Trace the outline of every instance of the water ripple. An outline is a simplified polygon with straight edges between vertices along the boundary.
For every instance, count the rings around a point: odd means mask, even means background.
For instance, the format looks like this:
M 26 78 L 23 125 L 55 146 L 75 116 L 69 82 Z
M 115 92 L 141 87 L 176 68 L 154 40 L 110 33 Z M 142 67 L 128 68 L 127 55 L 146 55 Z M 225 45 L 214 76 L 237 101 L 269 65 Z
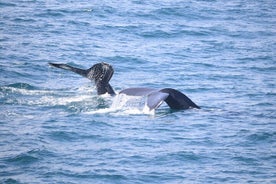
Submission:
M 0 5 L 1 9 L 0 20 L 0 115 L 0 183 L 223 183 L 275 183 L 275 110 L 275 4 L 272 0 L 256 1 L 161 1 L 119 1 L 13 1 L 1 0 Z M 163 104 L 155 113 L 147 114 L 139 108 L 144 106 L 145 99 L 136 99 L 125 104 L 115 103 L 111 96 L 97 96 L 94 84 L 90 81 L 67 71 L 55 69 L 48 66 L 48 62 L 64 63 L 83 68 L 88 68 L 101 60 L 113 65 L 115 72 L 110 82 L 116 92 L 129 87 L 175 88 L 181 91 L 202 107 L 198 110 L 176 111 Z

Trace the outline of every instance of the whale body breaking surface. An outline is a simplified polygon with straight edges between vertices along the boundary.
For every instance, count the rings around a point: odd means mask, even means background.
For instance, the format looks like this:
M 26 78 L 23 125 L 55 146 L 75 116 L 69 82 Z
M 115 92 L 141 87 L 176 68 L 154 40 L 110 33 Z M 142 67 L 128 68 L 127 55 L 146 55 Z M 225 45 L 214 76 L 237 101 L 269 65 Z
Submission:
M 123 90 L 119 92 L 119 95 L 122 94 L 129 96 L 146 96 L 146 108 L 150 111 L 157 109 L 164 101 L 171 109 L 180 110 L 194 108 L 200 109 L 200 107 L 194 103 L 191 99 L 181 92 L 175 89 L 169 88 L 158 89 L 139 87 L 134 88 L 128 88 Z M 78 68 L 65 64 L 49 63 L 49 65 L 66 70 L 74 72 L 82 76 L 87 78 L 95 83 L 98 95 L 102 95 L 107 93 L 112 96 L 115 96 L 116 94 L 109 82 L 112 77 L 114 72 L 113 68 L 110 64 L 103 62 L 94 65 L 90 68 L 86 70 Z

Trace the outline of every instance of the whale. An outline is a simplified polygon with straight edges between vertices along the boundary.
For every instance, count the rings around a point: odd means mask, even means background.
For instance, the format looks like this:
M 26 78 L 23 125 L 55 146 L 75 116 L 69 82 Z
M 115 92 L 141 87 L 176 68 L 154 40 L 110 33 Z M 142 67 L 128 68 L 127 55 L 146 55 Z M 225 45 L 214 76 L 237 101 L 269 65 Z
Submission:
M 143 96 L 147 97 L 146 104 L 149 110 L 157 109 L 164 101 L 171 109 L 178 110 L 182 110 L 194 108 L 196 109 L 200 109 L 200 107 L 194 103 L 191 99 L 184 94 L 178 90 L 171 88 L 165 88 L 159 89 L 140 87 L 133 88 L 129 88 L 121 90 L 118 94 L 122 94 L 130 96 Z M 71 66 L 67 64 L 49 63 L 49 65 L 58 68 L 71 71 L 91 80 L 95 84 L 98 95 L 108 94 L 115 97 L 116 93 L 110 84 L 110 81 L 113 75 L 114 71 L 113 67 L 109 64 L 104 62 L 94 64 L 90 69 L 83 69 L 76 67 Z

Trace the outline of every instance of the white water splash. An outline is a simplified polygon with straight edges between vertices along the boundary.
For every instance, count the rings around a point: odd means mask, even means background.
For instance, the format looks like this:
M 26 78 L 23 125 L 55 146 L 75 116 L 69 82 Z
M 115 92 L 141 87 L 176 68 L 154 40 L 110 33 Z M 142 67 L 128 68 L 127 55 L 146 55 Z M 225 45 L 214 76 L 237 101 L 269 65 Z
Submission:
M 113 100 L 112 105 L 108 108 L 100 109 L 95 111 L 89 112 L 86 113 L 90 114 L 97 114 L 110 113 L 114 115 L 125 115 L 136 114 L 136 115 L 143 114 L 155 115 L 155 110 L 150 110 L 147 106 L 145 101 L 145 97 L 128 96 L 124 94 L 118 94 Z
M 80 108 L 83 113 L 90 114 L 101 114 L 124 115 L 136 115 L 143 114 L 154 115 L 156 110 L 150 110 L 146 104 L 146 97 L 129 96 L 124 94 L 119 94 L 114 97 L 110 96 L 109 94 L 105 94 L 100 96 L 95 95 L 95 88 L 91 88 L 90 86 L 83 86 L 78 88 L 72 89 L 60 89 L 56 90 L 44 89 L 30 89 L 19 88 L 8 86 L 1 87 L 0 97 L 4 98 L 6 94 L 12 96 L 4 102 L 22 105 L 54 106 L 73 106 L 77 108 Z M 103 108 L 101 104 L 106 107 L 109 103 L 111 107 Z
M 48 106 L 65 105 L 65 106 L 71 103 L 75 103 L 82 102 L 89 103 L 95 99 L 91 94 L 95 91 L 93 88 L 84 87 L 68 90 L 59 90 L 37 89 L 29 89 L 19 88 L 8 86 L 3 86 L 2 88 L 1 86 L 0 96 L 4 102 L 5 103 L 14 103 L 22 105 L 37 105 Z M 6 96 L 10 97 L 5 100 Z

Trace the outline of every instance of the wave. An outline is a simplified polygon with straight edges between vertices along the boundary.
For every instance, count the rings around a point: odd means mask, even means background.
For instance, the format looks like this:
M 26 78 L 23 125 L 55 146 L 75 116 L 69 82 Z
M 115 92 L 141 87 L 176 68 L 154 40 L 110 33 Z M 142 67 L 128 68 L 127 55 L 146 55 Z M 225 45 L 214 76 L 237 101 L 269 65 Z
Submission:
M 248 136 L 247 137 L 248 141 L 249 141 L 255 144 L 258 142 L 267 143 L 273 143 L 274 137 L 275 139 L 276 133 L 274 132 L 256 132 L 258 133 L 254 133 Z
M 44 89 L 25 83 L 15 83 L 3 86 L 0 86 L 0 103 L 8 105 L 22 105 L 33 106 L 31 105 L 52 107 L 61 106 L 65 106 L 69 107 L 73 105 L 82 105 L 82 104 L 86 105 L 89 103 L 94 103 L 101 99 L 96 97 L 90 94 L 94 92 L 94 88 L 83 87 L 79 88 L 67 89 L 62 88 L 53 90 L 51 89 Z
M 0 2 L 0 6 L 1 8 L 4 7 L 16 7 L 16 4 L 8 2 Z
M 2 96 L 6 96 L 6 97 L 12 94 L 15 95 L 30 95 L 43 94 L 49 93 L 49 90 L 42 90 L 38 87 L 31 85 L 27 83 L 13 83 L 8 85 L 0 86 L 0 97 Z
M 5 87 L 8 87 L 20 89 L 34 90 L 38 88 L 36 87 L 26 83 L 12 83 L 14 84 L 10 84 Z

